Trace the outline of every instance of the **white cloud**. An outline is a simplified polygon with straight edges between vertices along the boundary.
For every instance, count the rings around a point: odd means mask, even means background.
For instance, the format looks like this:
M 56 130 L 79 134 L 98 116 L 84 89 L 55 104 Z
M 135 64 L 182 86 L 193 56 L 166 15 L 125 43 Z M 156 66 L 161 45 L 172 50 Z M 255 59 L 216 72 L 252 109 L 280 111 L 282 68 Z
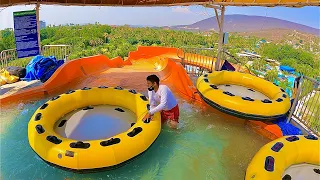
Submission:
M 185 7 L 177 6 L 179 7 L 174 7 L 172 8 L 172 12 L 179 13 L 181 13 L 190 14 L 194 12 L 190 11 L 190 10 L 187 6 Z
M 213 16 L 213 15 L 205 11 L 198 11 L 200 12 L 196 12 L 194 13 L 200 16 L 211 17 Z

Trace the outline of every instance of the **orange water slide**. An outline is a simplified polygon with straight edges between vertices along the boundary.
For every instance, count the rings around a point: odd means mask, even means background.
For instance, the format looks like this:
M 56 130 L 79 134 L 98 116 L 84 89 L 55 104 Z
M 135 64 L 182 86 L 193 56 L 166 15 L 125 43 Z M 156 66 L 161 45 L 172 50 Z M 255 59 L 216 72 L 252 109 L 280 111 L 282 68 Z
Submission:
M 139 67 L 139 62 L 145 62 L 141 67 L 145 72 L 156 73 L 160 75 L 162 82 L 170 85 L 180 93 L 186 97 L 200 101 L 200 98 L 195 94 L 196 90 L 187 74 L 182 66 L 174 62 L 174 59 L 170 59 L 167 57 L 173 58 L 177 58 L 175 48 L 145 47 L 139 47 L 137 51 L 130 52 L 128 59 L 124 61 L 121 57 L 110 59 L 105 56 L 101 55 L 77 59 L 69 61 L 63 65 L 54 73 L 50 79 L 40 86 L 35 87 L 20 91 L 10 95 L 5 96 L 0 99 L 2 105 L 13 103 L 19 101 L 42 98 L 52 96 L 74 85 L 79 81 L 83 82 L 89 77 L 104 78 L 100 75 L 116 71 L 107 72 L 111 69 L 116 69 L 118 73 L 121 73 L 121 69 L 126 67 L 124 73 L 136 73 L 135 68 Z M 155 66 L 153 63 L 161 64 L 161 68 L 158 70 L 154 70 Z
M 158 61 L 154 61 L 156 69 L 158 64 L 159 67 L 158 72 L 161 78 L 161 81 L 173 87 L 182 95 L 183 95 L 189 99 L 196 100 L 202 102 L 201 98 L 197 93 L 197 91 L 191 80 L 185 70 L 181 64 L 175 62 L 181 62 L 177 55 L 178 48 L 156 47 L 152 47 L 140 46 L 137 51 L 131 52 L 130 51 L 128 60 L 132 61 L 144 59 L 148 59 L 149 61 L 157 57 Z
M 176 48 L 160 47 L 140 46 L 137 51 L 131 52 L 130 51 L 129 56 L 131 60 L 135 59 L 148 58 L 159 56 L 164 56 L 173 60 L 176 62 L 181 62 L 182 61 L 180 57 L 184 57 L 184 64 L 186 65 L 190 65 L 211 70 L 211 66 L 213 66 L 213 70 L 215 64 L 216 58 L 211 57 L 197 54 L 189 53 L 185 53 L 181 51 L 183 50 Z
M 15 93 L 5 96 L 0 99 L 1 105 L 4 105 L 14 103 L 18 101 L 37 99 L 49 96 L 52 96 L 56 92 L 62 89 L 69 84 L 79 79 L 85 78 L 87 75 L 105 70 L 111 68 L 120 67 L 127 64 L 130 65 L 130 61 L 124 61 L 120 58 L 116 58 L 111 60 L 104 56 L 99 55 L 99 56 L 88 57 L 69 61 L 61 66 L 50 78 L 50 79 L 40 86 L 38 86 L 19 91 Z

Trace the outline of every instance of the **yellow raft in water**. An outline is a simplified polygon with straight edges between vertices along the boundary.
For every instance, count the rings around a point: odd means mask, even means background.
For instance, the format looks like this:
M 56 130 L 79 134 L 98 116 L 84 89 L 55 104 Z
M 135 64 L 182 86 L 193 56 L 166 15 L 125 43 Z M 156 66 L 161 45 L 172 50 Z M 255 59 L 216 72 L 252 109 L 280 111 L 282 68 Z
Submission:
M 97 88 L 85 88 L 73 91 L 73 90 L 59 96 L 55 97 L 44 104 L 34 113 L 28 125 L 28 137 L 31 148 L 45 161 L 61 167 L 77 171 L 110 167 L 114 167 L 142 153 L 155 141 L 159 134 L 161 129 L 160 113 L 156 113 L 151 121 L 142 121 L 149 109 L 148 100 L 144 95 L 137 93 L 133 90 L 127 90 L 120 87 L 113 88 L 102 86 Z M 58 120 L 65 115 L 70 112 L 80 108 L 85 108 L 82 110 L 89 110 L 95 105 L 108 105 L 119 106 L 131 110 L 136 116 L 136 123 L 131 126 L 127 131 L 111 137 L 113 138 L 92 140 L 82 142 L 62 137 L 54 131 L 54 127 Z
M 284 116 L 290 108 L 290 99 L 283 89 L 280 88 L 270 82 L 255 76 L 238 72 L 222 71 L 216 71 L 199 77 L 197 81 L 197 89 L 202 98 L 211 106 L 224 112 L 244 119 L 261 120 L 270 120 Z
M 320 163 L 320 140 L 316 137 L 312 135 L 304 136 L 301 135 L 297 136 L 286 136 L 275 140 L 269 143 L 262 147 L 254 157 L 248 167 L 246 173 L 245 180 L 281 180 L 300 179 L 302 175 L 304 180 L 318 180 L 320 177 L 320 169 L 319 171 Z M 300 164 L 302 166 L 295 167 L 292 171 L 287 171 L 292 173 L 291 175 L 283 172 L 291 166 L 296 164 Z M 308 168 L 305 174 L 300 168 L 303 168 L 302 164 L 311 165 L 315 168 Z M 294 171 L 300 171 L 298 177 L 294 178 Z

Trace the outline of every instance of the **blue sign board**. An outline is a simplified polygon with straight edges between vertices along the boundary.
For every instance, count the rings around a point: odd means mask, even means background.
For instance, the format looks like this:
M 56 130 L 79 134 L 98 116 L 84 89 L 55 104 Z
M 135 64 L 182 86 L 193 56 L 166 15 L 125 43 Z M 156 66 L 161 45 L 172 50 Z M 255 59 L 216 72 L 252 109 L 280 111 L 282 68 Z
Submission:
M 39 42 L 38 38 L 37 23 L 36 11 L 35 10 L 32 10 L 28 11 L 13 12 L 14 20 L 14 33 L 15 37 L 16 47 L 18 58 L 22 58 L 27 57 L 38 55 L 40 54 Z

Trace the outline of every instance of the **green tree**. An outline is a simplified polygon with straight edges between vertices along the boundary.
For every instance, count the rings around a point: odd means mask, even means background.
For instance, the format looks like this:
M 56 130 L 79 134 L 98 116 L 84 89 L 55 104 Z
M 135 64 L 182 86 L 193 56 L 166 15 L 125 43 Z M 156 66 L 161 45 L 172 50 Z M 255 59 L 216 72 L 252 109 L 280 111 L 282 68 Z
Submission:
M 290 91 L 292 91 L 291 85 L 287 79 L 281 81 L 280 82 L 279 86 L 283 89 L 285 90 L 288 89 Z
M 273 81 L 278 80 L 278 71 L 275 69 L 274 69 L 267 71 L 267 72 L 265 76 L 265 79 L 271 82 L 275 82 Z
M 217 50 L 218 34 L 212 31 L 204 33 L 181 31 L 147 28 L 132 28 L 128 26 L 124 26 L 112 27 L 107 25 L 95 24 L 84 25 L 74 24 L 63 26 L 49 26 L 41 31 L 41 45 L 58 44 L 66 44 L 72 46 L 72 52 L 69 57 L 71 59 L 99 54 L 103 54 L 111 58 L 118 56 L 124 57 L 128 55 L 128 52 L 135 50 L 139 45 L 150 46 L 183 47 L 198 47 L 215 48 L 211 51 L 198 51 L 193 53 L 195 53 L 212 57 L 217 57 Z M 259 49 L 256 45 L 260 39 L 252 36 L 242 36 L 237 33 L 230 33 L 229 39 L 229 43 L 225 45 L 224 49 L 234 56 L 237 60 L 228 56 L 223 56 L 228 60 L 234 63 L 246 64 L 249 58 L 238 58 L 236 54 L 244 50 L 254 51 L 265 57 L 278 60 L 285 65 L 289 65 L 295 68 L 297 72 L 301 72 L 305 74 L 316 76 L 320 76 L 320 55 L 310 53 L 302 49 L 295 49 L 288 45 L 269 43 L 263 43 Z M 0 50 L 15 48 L 14 34 L 12 29 L 0 30 Z M 254 62 L 254 68 L 260 70 L 264 70 L 263 59 L 258 62 Z M 320 40 L 315 38 L 313 48 L 315 52 L 320 49 L 317 44 Z
M 264 71 L 266 68 L 266 62 L 262 59 L 255 59 L 252 64 L 252 68 L 259 71 Z
M 6 29 L 2 30 L 0 34 L 1 34 L 0 40 L 1 38 L 0 49 L 1 47 L 0 51 L 8 49 L 12 49 L 15 48 L 15 44 L 14 33 L 12 29 Z

